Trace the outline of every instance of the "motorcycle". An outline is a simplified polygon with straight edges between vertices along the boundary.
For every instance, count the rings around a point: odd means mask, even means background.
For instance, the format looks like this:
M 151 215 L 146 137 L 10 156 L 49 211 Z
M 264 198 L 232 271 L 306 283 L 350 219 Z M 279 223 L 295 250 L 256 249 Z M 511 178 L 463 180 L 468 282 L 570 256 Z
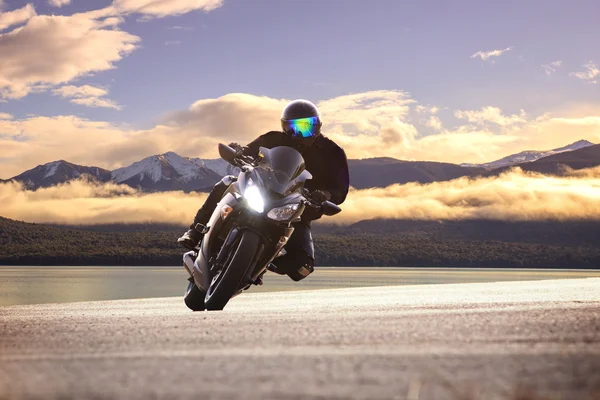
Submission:
M 190 276 L 184 299 L 186 305 L 193 311 L 212 310 L 222 310 L 231 299 L 254 285 L 262 284 L 262 277 L 267 269 L 272 269 L 274 259 L 286 253 L 284 247 L 294 231 L 293 222 L 299 222 L 303 213 L 309 206 L 320 210 L 323 215 L 333 216 L 342 210 L 329 200 L 320 204 L 311 198 L 311 193 L 303 186 L 312 176 L 305 168 L 305 163 L 301 154 L 291 147 L 281 146 L 270 149 L 260 147 L 258 159 L 244 155 L 241 146 L 235 148 L 219 143 L 219 153 L 222 158 L 240 170 L 237 180 L 231 182 L 206 226 L 195 226 L 204 234 L 203 239 L 195 249 L 184 254 L 183 264 Z

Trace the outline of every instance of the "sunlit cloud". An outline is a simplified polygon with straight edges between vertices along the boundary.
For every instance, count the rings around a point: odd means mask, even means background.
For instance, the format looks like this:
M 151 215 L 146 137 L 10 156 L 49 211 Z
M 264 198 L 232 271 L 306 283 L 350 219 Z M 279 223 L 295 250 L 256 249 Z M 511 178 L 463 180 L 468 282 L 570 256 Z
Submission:
M 350 223 L 374 218 L 421 219 L 429 220 L 446 219 L 489 219 L 512 220 L 557 220 L 600 219 L 600 168 L 577 171 L 566 177 L 550 177 L 532 173 L 525 173 L 517 169 L 496 177 L 472 179 L 462 178 L 452 181 L 424 184 L 413 183 L 382 188 L 351 191 L 346 202 L 342 205 L 343 211 L 339 216 L 323 221 Z
M 517 169 L 495 177 L 471 179 L 462 178 L 451 181 L 426 184 L 412 183 L 381 188 L 361 190 L 352 189 L 342 206 L 343 212 L 334 218 L 325 217 L 320 222 L 345 224 L 373 218 L 420 219 L 428 220 L 451 219 L 554 220 L 600 219 L 600 166 L 592 169 L 573 171 L 562 177 L 550 177 L 532 173 L 525 173 Z M 125 185 L 100 184 L 83 181 L 73 181 L 59 186 L 31 191 L 16 183 L 0 183 L 0 202 L 3 206 L 2 216 L 27 222 L 77 224 L 135 223 L 150 222 L 188 224 L 198 208 L 206 198 L 206 194 L 177 192 L 141 193 Z
M 50 5 L 56 7 L 62 7 L 71 3 L 71 0 L 49 0 L 48 3 Z
M 201 10 L 207 12 L 211 11 L 222 6 L 224 0 L 114 0 L 113 5 L 117 10 L 123 13 L 134 13 L 141 14 L 150 18 L 159 18 L 174 15 L 181 15 L 196 10 Z
M 18 25 L 26 22 L 33 17 L 37 15 L 34 7 L 32 4 L 28 4 L 22 8 L 11 11 L 5 12 L 0 13 L 0 31 L 1 31 L 15 25 Z M 0 11 L 2 5 L 0 3 Z
M 597 65 L 592 61 L 591 61 L 581 66 L 586 70 L 579 72 L 572 72 L 568 75 L 590 82 L 589 83 L 597 84 L 599 82 L 596 78 L 600 76 L 600 70 Z
M 85 13 L 69 16 L 35 16 L 28 20 L 26 25 L 0 36 L 0 98 L 11 99 L 23 97 L 36 89 L 45 90 L 52 86 L 66 82 L 94 72 L 110 70 L 115 67 L 115 63 L 134 50 L 140 38 L 129 33 L 114 29 L 105 29 L 108 20 L 95 18 L 103 13 Z M 108 22 L 115 23 L 114 17 Z M 53 57 L 46 57 L 49 53 Z
M 267 131 L 280 129 L 279 119 L 281 111 L 289 100 L 235 93 L 216 98 L 197 101 L 187 109 L 169 114 L 158 125 L 142 130 L 103 121 L 95 121 L 73 116 L 40 117 L 36 116 L 0 120 L 0 178 L 6 179 L 41 164 L 63 158 L 73 163 L 110 169 L 126 166 L 145 157 L 170 151 L 189 157 L 218 158 L 217 144 L 230 142 L 247 143 Z M 597 109 L 593 107 L 570 111 L 560 115 L 529 116 L 523 112 L 519 114 L 510 114 L 494 107 L 487 107 L 477 110 L 461 110 L 460 115 L 466 124 L 451 128 L 443 119 L 427 121 L 441 128 L 432 134 L 423 135 L 411 120 L 411 109 L 416 107 L 416 102 L 407 93 L 399 91 L 374 91 L 333 98 L 317 103 L 322 113 L 323 133 L 344 148 L 349 158 L 388 157 L 409 160 L 423 160 L 460 163 L 476 163 L 489 162 L 526 149 L 546 150 L 563 146 L 571 141 L 586 139 L 595 143 L 600 142 L 600 120 Z
M 442 124 L 441 119 L 435 116 L 429 116 L 431 117 L 427 120 L 426 125 L 427 126 L 437 131 L 441 130 L 442 128 Z
M 460 110 L 455 111 L 455 117 L 461 119 L 465 119 L 471 122 L 479 124 L 488 123 L 493 123 L 503 127 L 526 122 L 526 114 L 523 109 L 519 115 L 515 114 L 507 116 L 503 114 L 502 110 L 497 107 L 488 106 L 477 110 L 462 111 Z
M 484 61 L 486 61 L 491 58 L 494 57 L 498 57 L 507 52 L 512 50 L 515 47 L 511 46 L 504 49 L 499 49 L 488 51 L 478 51 L 469 57 L 472 58 L 479 58 Z
M 542 67 L 547 75 L 549 76 L 553 74 L 562 64 L 562 60 L 557 60 L 559 61 L 555 61 L 548 63 L 550 64 L 543 64 Z
M 69 99 L 72 103 L 92 107 L 112 108 L 119 110 L 123 108 L 113 101 L 105 97 L 108 95 L 108 91 L 102 88 L 89 85 L 75 86 L 69 85 L 71 86 L 63 86 L 53 90 L 53 94 Z
M 0 112 L 0 120 L 9 120 L 13 119 L 13 117 L 12 115 L 8 113 Z

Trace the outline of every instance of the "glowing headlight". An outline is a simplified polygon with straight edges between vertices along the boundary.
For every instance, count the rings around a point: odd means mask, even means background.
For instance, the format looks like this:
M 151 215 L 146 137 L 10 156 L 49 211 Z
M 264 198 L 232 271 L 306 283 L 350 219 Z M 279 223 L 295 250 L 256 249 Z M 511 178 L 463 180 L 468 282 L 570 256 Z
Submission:
M 259 188 L 256 186 L 250 186 L 245 189 L 244 197 L 249 207 L 258 212 L 261 213 L 264 211 L 264 201 L 260 192 Z
M 297 204 L 289 204 L 284 206 L 275 208 L 269 211 L 267 215 L 269 218 L 278 221 L 286 221 L 290 219 L 296 212 L 300 206 Z

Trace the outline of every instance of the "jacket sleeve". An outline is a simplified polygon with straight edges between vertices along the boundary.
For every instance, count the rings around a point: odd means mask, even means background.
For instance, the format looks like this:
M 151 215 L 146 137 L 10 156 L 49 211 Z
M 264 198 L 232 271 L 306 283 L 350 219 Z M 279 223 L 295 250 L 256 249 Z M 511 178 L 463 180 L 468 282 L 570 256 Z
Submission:
M 270 131 L 260 136 L 256 139 L 247 145 L 247 149 L 243 154 L 249 155 L 253 157 L 257 157 L 259 153 L 259 148 L 262 147 L 271 148 L 276 147 L 281 140 L 281 132 L 274 131 Z
M 331 201 L 336 204 L 341 204 L 345 201 L 349 188 L 349 172 L 346 154 L 343 149 L 339 148 L 339 151 L 333 163 L 334 167 L 329 182 L 329 192 L 332 194 Z

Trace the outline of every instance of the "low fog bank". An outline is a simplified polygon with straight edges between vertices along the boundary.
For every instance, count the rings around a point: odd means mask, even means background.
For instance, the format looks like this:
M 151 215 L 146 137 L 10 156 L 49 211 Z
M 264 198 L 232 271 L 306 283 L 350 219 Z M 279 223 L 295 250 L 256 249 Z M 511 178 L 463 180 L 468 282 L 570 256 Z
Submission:
M 524 172 L 519 169 L 514 169 L 496 177 L 478 178 L 461 178 L 451 181 L 426 184 L 411 183 L 380 188 L 359 190 L 351 189 L 346 202 L 342 205 L 343 211 L 339 216 L 322 218 L 323 223 L 347 224 L 367 219 L 380 218 L 435 220 L 489 219 L 504 220 L 600 220 L 600 167 L 568 172 L 560 177 Z M 20 184 L 11 182 L 0 184 L 0 216 L 29 222 L 77 225 L 84 224 L 151 223 L 189 224 L 206 197 L 206 193 L 165 192 L 159 193 L 142 193 L 127 186 L 110 183 L 102 184 L 79 180 L 49 188 L 39 189 L 35 191 L 27 190 Z

